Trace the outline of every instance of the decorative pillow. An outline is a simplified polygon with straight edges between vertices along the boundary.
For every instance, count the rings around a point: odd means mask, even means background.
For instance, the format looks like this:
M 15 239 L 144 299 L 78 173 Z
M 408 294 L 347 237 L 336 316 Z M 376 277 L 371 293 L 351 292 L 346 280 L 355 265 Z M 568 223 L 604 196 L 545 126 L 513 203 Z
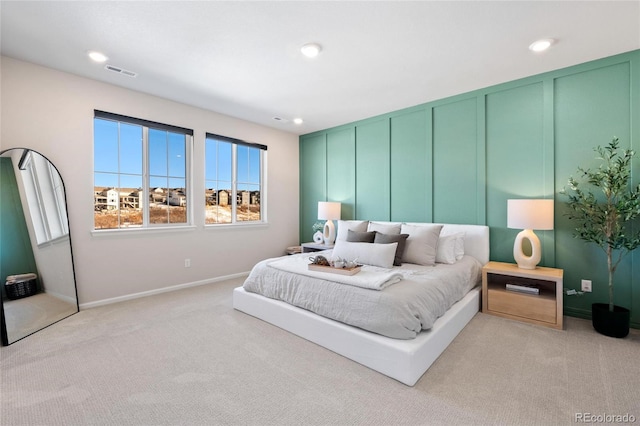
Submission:
M 413 225 L 403 224 L 401 228 L 401 233 L 410 235 L 406 241 L 405 249 L 402 260 L 404 262 L 430 266 L 435 264 L 437 250 L 438 240 L 442 225 Z
M 333 249 L 332 258 L 336 259 L 339 257 L 348 261 L 357 261 L 357 263 L 388 268 L 392 268 L 396 250 L 398 243 L 384 244 L 375 244 L 356 242 L 349 242 L 338 239 Z
M 349 228 L 346 242 L 358 242 L 373 243 L 376 236 L 376 231 L 368 232 L 357 232 L 350 229 Z
M 368 226 L 367 231 L 374 231 L 385 234 L 400 234 L 402 223 L 380 222 L 369 222 Z
M 454 264 L 457 261 L 456 256 L 456 245 L 457 237 L 455 233 L 454 235 L 450 235 L 440 236 L 438 242 L 436 256 L 436 263 Z
M 374 243 L 386 244 L 393 243 L 397 243 L 397 247 L 395 255 L 393 264 L 396 266 L 401 266 L 402 262 L 403 254 L 405 249 L 406 241 L 409 236 L 408 234 L 401 234 L 395 235 L 385 234 L 378 232 L 375 235 Z
M 461 233 L 453 234 L 457 236 L 455 242 L 456 240 L 455 245 L 456 261 L 458 261 L 462 259 L 464 255 L 464 241 L 465 233 Z
M 341 240 L 346 241 L 348 236 L 348 230 L 352 230 L 358 232 L 367 232 L 368 221 L 344 220 L 339 220 L 337 230 L 336 240 Z

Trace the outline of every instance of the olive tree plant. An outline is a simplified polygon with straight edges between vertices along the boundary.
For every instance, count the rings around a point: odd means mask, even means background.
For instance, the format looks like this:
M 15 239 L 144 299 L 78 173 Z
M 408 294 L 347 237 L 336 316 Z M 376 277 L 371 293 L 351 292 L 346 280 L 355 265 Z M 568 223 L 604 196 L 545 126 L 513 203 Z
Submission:
M 569 189 L 565 188 L 560 192 L 568 197 L 569 212 L 566 217 L 575 222 L 574 237 L 597 244 L 604 252 L 607 258 L 608 274 L 609 310 L 614 311 L 614 274 L 623 257 L 640 245 L 640 231 L 632 232 L 630 222 L 640 215 L 640 184 L 634 188 L 631 184 L 631 166 L 635 151 L 619 149 L 619 138 L 615 138 L 605 147 L 599 146 L 593 149 L 599 154 L 596 158 L 600 163 L 596 169 L 585 169 L 578 167 L 578 178 L 570 177 L 568 181 Z

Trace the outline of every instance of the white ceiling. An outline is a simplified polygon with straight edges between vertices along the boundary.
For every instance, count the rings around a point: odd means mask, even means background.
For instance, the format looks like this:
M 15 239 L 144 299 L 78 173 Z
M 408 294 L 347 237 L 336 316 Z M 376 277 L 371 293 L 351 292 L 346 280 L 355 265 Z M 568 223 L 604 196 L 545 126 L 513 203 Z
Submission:
M 640 1 L 606 1 L 275 1 L 188 2 L 184 1 L 74 1 L 1 1 L 1 51 L 4 55 L 200 107 L 298 134 L 302 134 L 504 82 L 640 48 Z M 88 59 L 85 52 L 98 49 L 109 57 L 109 64 L 139 73 L 136 79 L 114 73 Z M 553 38 L 559 41 L 548 52 L 534 55 L 527 47 L 537 38 Z M 313 61 L 299 54 L 301 44 L 318 41 L 324 49 Z M 304 125 L 275 121 L 274 116 L 289 120 L 302 116 Z

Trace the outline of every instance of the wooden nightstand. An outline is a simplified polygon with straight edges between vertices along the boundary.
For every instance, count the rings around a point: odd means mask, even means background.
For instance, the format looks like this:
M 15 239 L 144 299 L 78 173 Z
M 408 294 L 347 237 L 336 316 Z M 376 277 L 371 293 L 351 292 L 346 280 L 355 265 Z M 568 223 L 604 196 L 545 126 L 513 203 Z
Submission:
M 301 244 L 303 253 L 307 253 L 321 251 L 331 249 L 335 246 L 333 245 L 326 245 L 322 243 L 306 242 L 308 243 L 303 243 Z
M 495 262 L 489 262 L 483 267 L 482 278 L 482 312 L 498 316 L 563 330 L 563 269 L 539 267 L 533 270 L 521 269 L 514 264 Z M 505 289 L 507 284 L 531 286 L 539 289 L 539 294 L 528 294 Z

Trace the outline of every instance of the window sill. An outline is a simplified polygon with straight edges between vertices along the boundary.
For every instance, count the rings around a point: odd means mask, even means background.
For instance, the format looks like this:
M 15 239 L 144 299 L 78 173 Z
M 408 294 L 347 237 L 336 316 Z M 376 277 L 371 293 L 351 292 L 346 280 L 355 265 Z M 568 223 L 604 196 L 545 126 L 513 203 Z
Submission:
M 196 229 L 196 226 L 190 225 L 186 226 L 177 226 L 161 227 L 139 228 L 114 229 L 92 230 L 91 233 L 93 237 L 108 237 L 132 235 L 151 234 L 155 234 L 188 231 L 192 231 Z
M 232 223 L 210 224 L 205 224 L 205 230 L 211 230 L 220 229 L 231 230 L 241 228 L 264 228 L 268 227 L 268 222 L 249 222 L 247 223 Z
M 37 247 L 41 249 L 47 247 L 69 242 L 70 240 L 69 234 L 66 234 L 51 240 L 43 242 L 38 244 Z

